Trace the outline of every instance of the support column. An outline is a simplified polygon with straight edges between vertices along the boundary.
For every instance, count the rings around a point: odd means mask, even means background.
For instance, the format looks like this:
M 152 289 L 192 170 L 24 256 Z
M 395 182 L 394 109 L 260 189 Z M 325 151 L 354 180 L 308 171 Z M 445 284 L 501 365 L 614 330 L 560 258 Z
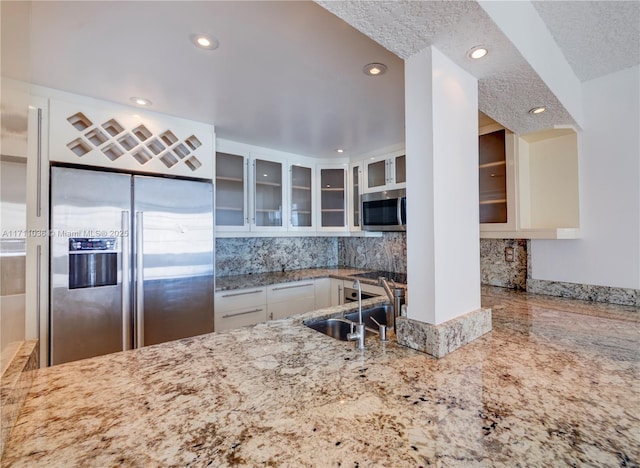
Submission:
M 407 250 L 409 299 L 406 318 L 399 319 L 397 334 L 399 343 L 440 357 L 491 330 L 491 311 L 480 307 L 478 148 L 478 81 L 432 46 L 408 58 L 405 62 L 405 99 L 407 167 Z

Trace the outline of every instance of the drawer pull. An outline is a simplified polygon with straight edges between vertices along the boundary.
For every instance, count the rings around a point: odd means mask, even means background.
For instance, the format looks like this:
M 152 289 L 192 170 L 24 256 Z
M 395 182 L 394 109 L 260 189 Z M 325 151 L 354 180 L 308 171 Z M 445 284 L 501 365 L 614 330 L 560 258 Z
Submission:
M 290 286 L 276 287 L 272 289 L 274 291 L 290 289 L 303 287 L 312 286 L 313 286 L 313 283 L 306 283 L 308 284 L 292 285 Z
M 259 308 L 253 310 L 242 312 L 230 314 L 226 314 L 222 316 L 223 319 L 230 318 L 243 315 L 259 312 L 263 311 L 264 309 Z
M 255 291 L 251 291 L 236 293 L 223 295 L 222 298 L 234 297 L 239 296 L 252 294 L 264 292 L 261 290 L 253 290 Z

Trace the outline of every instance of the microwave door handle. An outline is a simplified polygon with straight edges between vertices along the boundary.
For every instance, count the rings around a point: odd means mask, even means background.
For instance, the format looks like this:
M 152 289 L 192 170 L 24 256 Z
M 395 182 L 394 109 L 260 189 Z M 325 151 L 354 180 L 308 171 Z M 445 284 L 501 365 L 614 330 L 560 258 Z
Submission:
M 402 197 L 398 197 L 397 200 L 397 225 L 399 226 L 403 225 L 402 214 Z

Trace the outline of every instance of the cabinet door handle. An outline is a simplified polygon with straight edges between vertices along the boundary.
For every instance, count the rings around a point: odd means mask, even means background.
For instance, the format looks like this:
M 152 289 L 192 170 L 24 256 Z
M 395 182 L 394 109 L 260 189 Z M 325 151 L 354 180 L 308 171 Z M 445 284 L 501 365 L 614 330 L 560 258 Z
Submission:
M 262 290 L 254 290 L 252 291 L 244 292 L 229 294 L 223 295 L 222 298 L 234 297 L 239 296 L 253 294 L 262 292 Z
M 338 304 L 342 304 L 343 303 L 342 290 L 342 286 L 339 285 L 338 288 Z
M 230 314 L 226 314 L 222 316 L 223 319 L 235 317 L 254 313 L 263 311 L 265 309 L 259 308 L 248 311 L 241 312 Z
M 279 287 L 272 288 L 273 291 L 283 290 L 297 288 L 311 286 L 313 286 L 313 283 L 309 283 L 305 284 L 295 285 Z

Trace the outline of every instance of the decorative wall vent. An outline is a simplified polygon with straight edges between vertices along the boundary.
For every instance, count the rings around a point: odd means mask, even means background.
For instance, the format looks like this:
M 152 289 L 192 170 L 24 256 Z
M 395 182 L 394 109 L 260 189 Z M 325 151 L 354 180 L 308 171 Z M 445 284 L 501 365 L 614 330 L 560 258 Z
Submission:
M 50 126 L 51 160 L 107 167 L 116 167 L 135 171 L 183 175 L 213 179 L 213 166 L 214 144 L 212 127 L 207 125 L 152 113 L 139 114 L 137 108 L 133 114 L 132 110 L 118 106 L 92 107 L 78 111 L 78 105 L 51 100 Z

